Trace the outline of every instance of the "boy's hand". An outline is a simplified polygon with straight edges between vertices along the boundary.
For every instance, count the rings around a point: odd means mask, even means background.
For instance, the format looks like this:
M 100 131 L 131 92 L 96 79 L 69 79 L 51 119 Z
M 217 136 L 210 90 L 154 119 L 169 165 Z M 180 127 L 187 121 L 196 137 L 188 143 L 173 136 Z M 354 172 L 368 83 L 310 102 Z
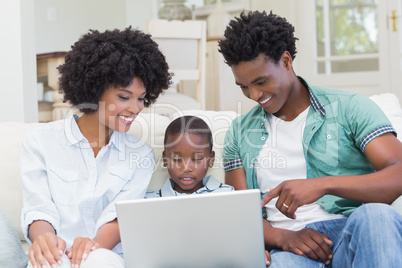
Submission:
M 67 257 L 71 259 L 71 267 L 79 267 L 83 259 L 85 260 L 88 256 L 90 252 L 98 248 L 99 248 L 99 244 L 89 238 L 79 237 L 77 237 L 74 241 L 72 247 L 66 250 Z
M 283 251 L 293 252 L 295 254 L 307 257 L 314 260 L 320 261 L 328 265 L 331 260 L 333 256 L 332 252 L 329 246 L 333 243 L 326 235 L 312 229 L 303 229 L 299 231 L 290 231 L 284 232 L 284 234 L 281 238 L 281 247 Z
M 264 206 L 270 201 L 274 198 L 279 197 L 276 203 L 276 208 L 286 216 L 292 219 L 296 218 L 295 211 L 301 206 L 315 202 L 325 194 L 325 186 L 326 180 L 322 178 L 312 178 L 310 179 L 297 179 L 285 181 L 281 183 L 277 186 L 269 191 L 266 195 L 262 200 L 262 206 Z
M 65 249 L 66 244 L 64 240 L 58 237 L 52 232 L 46 232 L 36 238 L 32 245 L 29 249 L 29 259 L 34 268 L 41 267 L 47 267 L 46 260 L 52 267 L 56 267 L 62 264 L 61 257 Z

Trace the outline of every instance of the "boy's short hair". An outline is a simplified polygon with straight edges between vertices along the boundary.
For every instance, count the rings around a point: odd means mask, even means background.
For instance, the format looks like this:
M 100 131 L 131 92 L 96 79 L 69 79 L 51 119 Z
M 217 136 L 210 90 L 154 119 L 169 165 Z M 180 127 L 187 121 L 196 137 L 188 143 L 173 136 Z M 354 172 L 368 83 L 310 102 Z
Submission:
M 177 118 L 170 123 L 167 128 L 165 132 L 164 141 L 164 146 L 167 147 L 167 142 L 169 137 L 175 134 L 189 134 L 189 133 L 202 136 L 207 136 L 210 151 L 212 151 L 213 145 L 213 141 L 212 134 L 211 130 L 204 120 L 198 117 L 194 116 L 184 116 Z
M 146 92 L 144 105 L 147 107 L 156 100 L 159 95 L 163 90 L 168 88 L 171 83 L 171 75 L 168 71 L 169 68 L 164 56 L 159 49 L 157 43 L 152 40 L 151 36 L 138 30 L 134 30 L 129 27 L 123 30 L 108 30 L 101 32 L 95 30 L 91 30 L 80 38 L 71 48 L 65 58 L 65 63 L 59 66 L 58 69 L 61 75 L 59 81 L 60 93 L 64 94 L 64 102 L 69 101 L 72 105 L 76 106 L 80 105 L 80 111 L 87 114 L 96 112 L 100 97 L 105 90 L 111 87 L 125 87 L 129 86 L 134 77 L 140 77 L 143 81 Z
M 276 15 L 271 12 L 267 15 L 266 11 L 251 11 L 247 13 L 242 12 L 239 17 L 231 20 L 224 33 L 225 39 L 219 41 L 219 52 L 221 52 L 226 62 L 229 66 L 236 65 L 243 61 L 250 61 L 256 58 L 263 52 L 271 60 L 276 63 L 278 62 L 285 51 L 288 51 L 293 60 L 297 52 L 295 42 L 298 38 L 294 37 L 294 28 L 286 19 Z

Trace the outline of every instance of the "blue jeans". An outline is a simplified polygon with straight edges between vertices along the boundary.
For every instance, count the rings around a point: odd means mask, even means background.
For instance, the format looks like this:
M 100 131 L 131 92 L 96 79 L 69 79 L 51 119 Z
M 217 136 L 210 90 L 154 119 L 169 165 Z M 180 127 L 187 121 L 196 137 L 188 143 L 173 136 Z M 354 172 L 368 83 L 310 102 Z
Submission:
M 363 205 L 356 209 L 349 218 L 345 218 L 313 223 L 306 226 L 327 235 L 333 243 L 330 247 L 333 252 L 333 259 L 329 265 L 298 255 L 280 250 L 271 250 L 271 263 L 270 268 L 283 267 L 332 267 L 336 268 L 359 267 L 372 268 L 385 267 L 390 268 L 402 266 L 402 215 L 389 205 L 373 203 Z

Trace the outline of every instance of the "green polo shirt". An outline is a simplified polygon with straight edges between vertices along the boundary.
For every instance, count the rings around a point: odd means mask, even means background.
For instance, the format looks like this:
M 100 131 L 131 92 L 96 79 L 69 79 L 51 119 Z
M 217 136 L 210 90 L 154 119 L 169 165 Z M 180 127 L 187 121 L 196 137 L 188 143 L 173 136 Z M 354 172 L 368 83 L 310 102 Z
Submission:
M 352 175 L 360 175 L 376 172 L 364 154 L 365 147 L 370 141 L 383 134 L 390 132 L 396 133 L 390 122 L 380 108 L 370 99 L 351 92 L 328 88 L 311 86 L 300 77 L 298 78 L 308 89 L 311 103 L 308 113 L 302 142 L 306 162 L 307 178 L 313 178 L 327 176 Z M 247 113 L 236 118 L 232 123 L 225 137 L 223 155 L 225 171 L 241 168 L 246 169 L 247 183 L 249 189 L 258 189 L 254 163 L 258 154 L 269 134 L 265 126 L 266 113 L 262 107 L 257 105 Z M 361 203 L 330 195 L 325 195 L 317 201 L 320 205 L 330 213 L 339 213 L 349 216 Z

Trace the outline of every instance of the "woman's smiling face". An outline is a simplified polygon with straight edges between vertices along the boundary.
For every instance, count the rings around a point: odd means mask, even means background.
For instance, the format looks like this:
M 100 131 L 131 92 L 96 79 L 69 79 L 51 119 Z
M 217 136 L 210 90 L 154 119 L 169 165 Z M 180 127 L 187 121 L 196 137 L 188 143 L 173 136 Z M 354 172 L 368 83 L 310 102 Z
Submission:
M 128 87 L 111 87 L 105 90 L 101 96 L 99 102 L 99 106 L 96 113 L 99 120 L 99 124 L 105 126 L 106 128 L 120 132 L 127 132 L 138 114 L 143 110 L 144 106 L 146 91 L 142 79 L 135 76 L 132 82 Z

